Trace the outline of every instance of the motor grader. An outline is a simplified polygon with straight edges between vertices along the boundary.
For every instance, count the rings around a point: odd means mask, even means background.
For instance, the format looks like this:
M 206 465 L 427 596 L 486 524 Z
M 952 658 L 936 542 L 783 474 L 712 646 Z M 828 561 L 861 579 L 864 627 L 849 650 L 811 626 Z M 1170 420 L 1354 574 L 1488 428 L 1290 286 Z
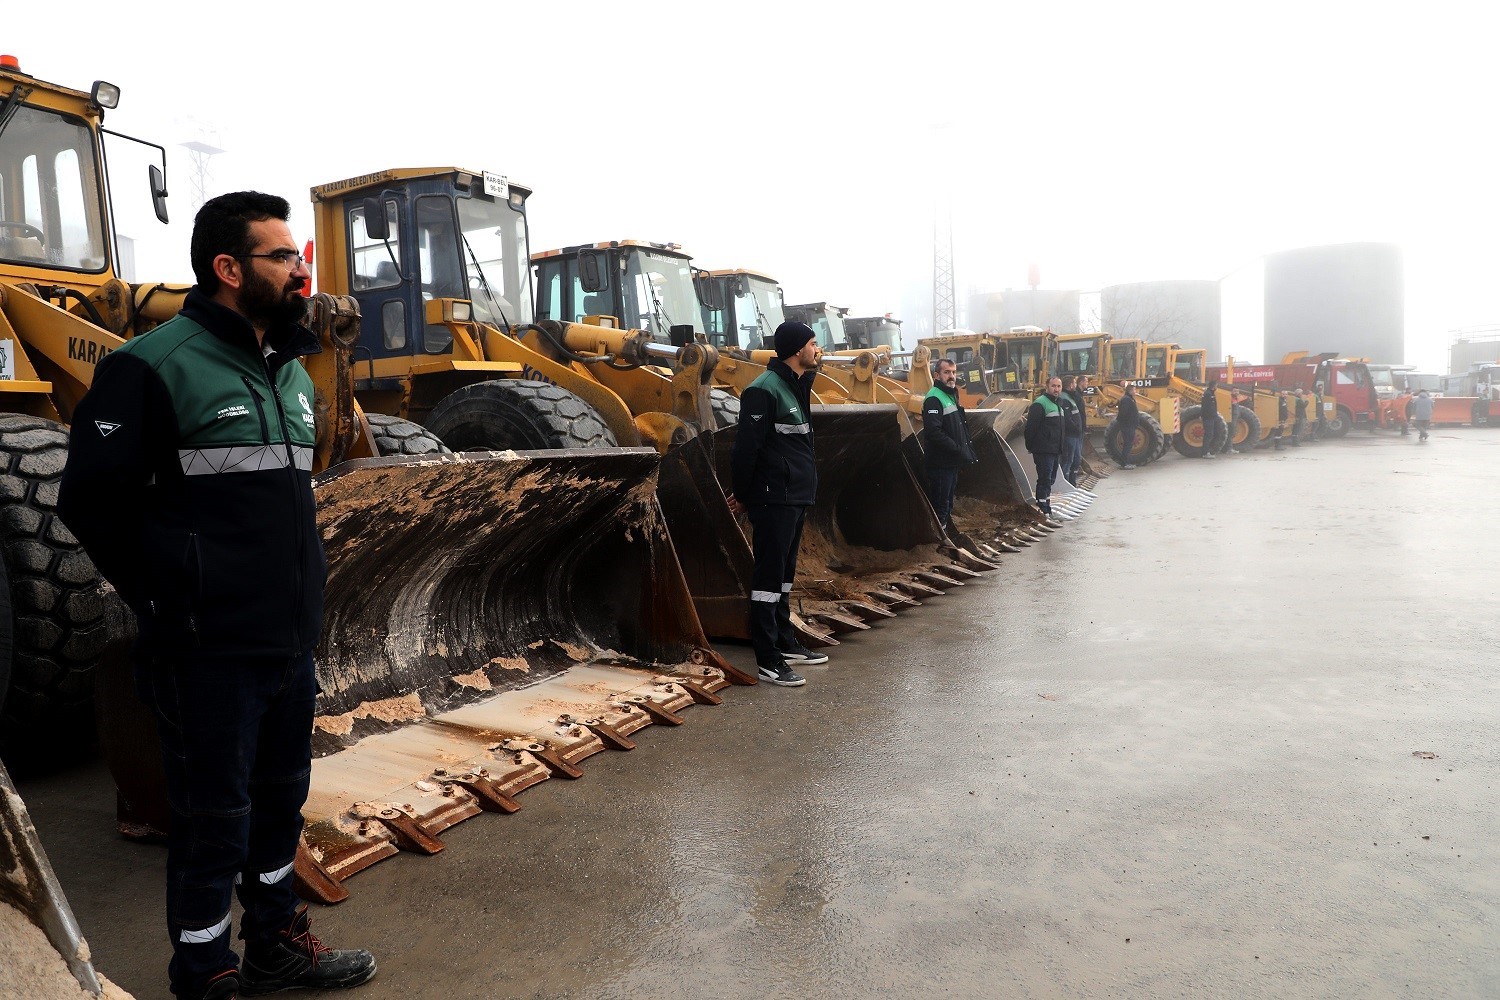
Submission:
M 354 299 L 319 292 L 309 303 L 306 320 L 324 349 L 307 361 L 315 389 L 317 519 L 328 559 L 324 629 L 316 654 L 319 681 L 314 766 L 296 885 L 306 897 L 334 902 L 345 894 L 341 879 L 398 850 L 440 851 L 440 831 L 480 811 L 513 811 L 515 792 L 554 775 L 577 776 L 579 761 L 605 748 L 628 749 L 632 732 L 656 722 L 675 724 L 686 705 L 713 703 L 731 681 L 755 683 L 708 646 L 656 501 L 657 452 L 639 448 L 377 457 L 380 436 L 354 400 L 354 357 L 361 321 Z M 102 82 L 86 93 L 46 83 L 0 63 L 0 341 L 7 377 L 0 380 L 0 550 L 11 603 L 0 611 L 0 679 L 9 679 L 1 726 L 7 760 L 42 767 L 92 741 L 96 726 L 119 791 L 122 830 L 137 836 L 158 836 L 168 823 L 153 721 L 137 697 L 132 675 L 132 618 L 55 514 L 56 489 L 66 456 L 67 422 L 101 358 L 175 314 L 186 290 L 179 286 L 127 283 L 119 278 L 101 123 L 119 90 Z M 165 174 L 151 170 L 151 193 L 165 222 Z M 395 449 L 406 451 L 412 436 L 387 420 Z M 0 841 L 19 837 L 10 809 Z M 451 319 L 452 300 L 439 300 L 435 320 Z M 28 903 L 27 916 L 40 926 L 48 915 Z

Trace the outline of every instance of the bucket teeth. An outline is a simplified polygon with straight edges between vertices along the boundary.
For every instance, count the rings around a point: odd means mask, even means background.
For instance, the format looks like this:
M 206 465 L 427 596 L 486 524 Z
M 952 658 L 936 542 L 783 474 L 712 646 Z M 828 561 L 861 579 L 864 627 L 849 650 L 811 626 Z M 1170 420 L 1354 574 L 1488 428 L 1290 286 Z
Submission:
M 474 796 L 484 811 L 510 814 L 519 811 L 521 805 L 496 782 L 485 775 L 474 774 L 451 777 L 451 781 Z
M 294 890 L 300 898 L 307 899 L 326 905 L 331 905 L 344 901 L 350 895 L 337 878 L 332 875 L 313 854 L 304 836 L 299 841 L 294 862 Z
M 920 606 L 920 602 L 893 590 L 876 588 L 870 591 L 869 596 L 889 606 L 898 607 L 911 607 Z
M 679 686 L 690 695 L 696 704 L 705 705 L 722 705 L 722 698 L 692 681 L 680 678 L 676 678 L 672 681 Z
M 845 634 L 865 630 L 870 627 L 863 620 L 834 610 L 824 610 L 817 613 L 815 620 L 819 623 L 828 627 L 833 634 Z
M 438 853 L 445 849 L 445 845 L 399 806 L 387 805 L 378 809 L 372 820 L 381 824 L 391 833 L 397 846 L 401 849 L 409 852 L 430 855 Z
M 920 584 L 926 585 L 925 589 L 937 593 L 964 585 L 961 581 L 934 571 L 915 571 L 910 574 L 911 579 Z
M 862 622 L 877 619 L 886 619 L 895 617 L 894 613 L 882 606 L 869 601 L 849 600 L 841 602 L 841 607 L 855 616 Z
M 659 703 L 645 696 L 641 696 L 633 699 L 632 703 L 636 705 L 648 715 L 655 723 L 677 726 L 683 723 L 683 718 Z

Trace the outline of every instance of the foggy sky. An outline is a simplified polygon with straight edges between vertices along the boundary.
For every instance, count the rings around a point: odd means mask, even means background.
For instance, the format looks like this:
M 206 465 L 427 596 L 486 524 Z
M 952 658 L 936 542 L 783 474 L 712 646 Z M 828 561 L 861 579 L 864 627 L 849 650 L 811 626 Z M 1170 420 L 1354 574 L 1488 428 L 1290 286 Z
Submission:
M 387 167 L 450 164 L 503 173 L 531 187 L 532 249 L 623 238 L 680 243 L 705 268 L 749 267 L 778 277 L 790 301 L 830 300 L 864 315 L 901 311 L 904 300 L 929 301 L 934 204 L 952 199 L 957 293 L 1025 287 L 1028 262 L 1039 263 L 1044 287 L 1094 289 L 1119 282 L 1241 274 L 1264 253 L 1308 244 L 1395 241 L 1406 254 L 1408 362 L 1445 371 L 1448 329 L 1500 322 L 1500 257 L 1488 40 L 1474 5 L 1427 4 L 1398 13 L 1352 4 L 994 4 L 930 2 L 896 11 L 801 3 L 507 4 L 450 7 L 343 3 L 226 7 L 213 16 L 245 19 L 233 41 L 213 38 L 202 5 L 154 2 L 149 13 L 91 1 L 67 5 L 68 28 L 52 6 L 7 11 L 0 47 L 36 76 L 86 90 L 95 78 L 119 84 L 123 101 L 105 124 L 171 149 L 172 227 L 147 221 L 143 159 L 122 153 L 112 164 L 122 231 L 137 238 L 138 279 L 186 280 L 191 188 L 185 141 L 207 137 L 227 151 L 212 160 L 211 194 L 251 186 L 288 196 L 298 237 L 311 237 L 310 186 Z M 1250 357 L 1234 338 L 1248 321 L 1226 314 L 1226 347 Z

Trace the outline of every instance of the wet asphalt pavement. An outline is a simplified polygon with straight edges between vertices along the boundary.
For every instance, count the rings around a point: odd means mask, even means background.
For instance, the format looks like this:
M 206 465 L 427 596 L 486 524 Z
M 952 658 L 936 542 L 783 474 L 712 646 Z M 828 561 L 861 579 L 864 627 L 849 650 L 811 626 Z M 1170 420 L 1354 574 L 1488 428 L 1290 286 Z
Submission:
M 1360 434 L 1312 448 L 1199 462 L 1176 457 L 1104 480 L 1090 512 L 989 575 L 840 645 L 801 689 L 733 688 L 720 708 L 690 708 L 682 728 L 644 730 L 637 751 L 594 756 L 578 782 L 549 781 L 524 793 L 516 816 L 480 816 L 448 831 L 443 855 L 390 859 L 350 880 L 351 900 L 314 914 L 325 941 L 375 950 L 382 971 L 358 998 L 1329 997 L 1491 997 L 1500 995 L 1500 890 L 1495 625 L 1500 575 L 1500 432 L 1439 430 L 1429 445 Z M 167 945 L 161 923 L 165 851 L 121 841 L 111 833 L 113 794 L 101 764 L 21 786 L 102 971 L 142 999 L 163 997 Z M 749 649 L 727 647 L 731 660 L 750 665 Z

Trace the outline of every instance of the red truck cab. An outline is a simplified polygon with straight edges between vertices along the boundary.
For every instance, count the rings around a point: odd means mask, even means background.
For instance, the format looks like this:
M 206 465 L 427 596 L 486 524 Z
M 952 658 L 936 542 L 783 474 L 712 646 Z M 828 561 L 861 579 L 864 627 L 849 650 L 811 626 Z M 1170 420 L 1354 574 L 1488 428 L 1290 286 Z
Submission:
M 1323 401 L 1323 417 L 1327 432 L 1334 436 L 1344 436 L 1354 426 L 1375 427 L 1378 423 L 1378 398 L 1373 377 L 1366 363 L 1361 360 L 1340 358 L 1333 354 L 1311 355 L 1300 353 L 1287 355 L 1279 365 L 1248 365 L 1232 362 L 1207 366 L 1206 376 L 1223 384 L 1249 384 L 1268 390 L 1293 390 L 1300 388 L 1317 394 Z

